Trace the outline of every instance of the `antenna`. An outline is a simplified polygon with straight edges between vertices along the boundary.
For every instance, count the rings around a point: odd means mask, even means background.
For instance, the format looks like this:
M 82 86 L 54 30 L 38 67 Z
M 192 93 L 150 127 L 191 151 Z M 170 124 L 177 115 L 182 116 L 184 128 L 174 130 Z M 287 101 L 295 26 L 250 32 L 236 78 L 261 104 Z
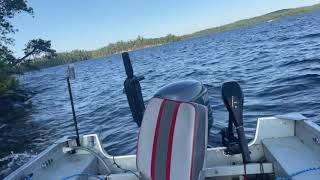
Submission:
M 67 73 L 67 81 L 69 94 L 71 105 L 72 110 L 73 118 L 76 134 L 76 140 L 77 146 L 80 146 L 80 141 L 77 122 L 75 111 L 74 105 L 72 92 L 71 89 L 71 85 L 70 80 L 74 80 L 75 78 L 75 71 L 74 66 L 75 65 L 71 64 L 68 66 Z

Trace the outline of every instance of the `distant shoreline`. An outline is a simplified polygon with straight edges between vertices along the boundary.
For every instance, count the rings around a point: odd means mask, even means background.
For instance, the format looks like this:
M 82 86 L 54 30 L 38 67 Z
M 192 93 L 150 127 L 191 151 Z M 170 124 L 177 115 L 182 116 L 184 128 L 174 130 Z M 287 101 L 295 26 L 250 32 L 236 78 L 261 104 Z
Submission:
M 206 29 L 187 35 L 183 35 L 186 37 L 199 35 L 203 35 L 230 30 L 239 28 L 258 24 L 272 21 L 292 16 L 294 16 L 320 10 L 320 3 L 311 6 L 299 7 L 300 8 L 284 9 L 280 10 L 269 13 L 251 18 L 240 20 L 235 22 L 220 26 Z
M 269 22 L 291 16 L 294 16 L 306 13 L 320 10 L 320 3 L 315 5 L 290 9 L 286 9 L 280 10 L 263 15 L 247 19 L 240 20 L 232 23 L 216 27 L 206 29 L 189 34 L 180 36 L 177 36 L 170 34 L 166 36 L 158 38 L 144 38 L 140 36 L 135 40 L 121 41 L 116 42 L 95 50 L 90 51 L 82 50 L 75 50 L 68 52 L 63 52 L 57 53 L 56 57 L 52 59 L 44 58 L 46 57 L 38 58 L 34 59 L 26 65 L 22 65 L 17 69 L 21 72 L 40 69 L 64 64 L 73 63 L 73 62 L 97 58 L 120 53 L 126 51 L 131 51 L 139 49 L 157 46 L 182 40 L 214 33 L 222 32 L 267 22 Z

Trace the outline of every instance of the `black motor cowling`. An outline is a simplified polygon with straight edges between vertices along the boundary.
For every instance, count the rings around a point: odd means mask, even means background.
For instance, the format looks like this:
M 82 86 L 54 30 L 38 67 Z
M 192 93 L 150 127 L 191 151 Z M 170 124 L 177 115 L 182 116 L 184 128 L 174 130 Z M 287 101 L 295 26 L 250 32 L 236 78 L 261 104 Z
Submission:
M 154 97 L 158 97 L 167 99 L 180 101 L 187 102 L 192 102 L 203 105 L 207 106 L 208 110 L 208 127 L 209 131 L 212 126 L 213 122 L 213 117 L 211 107 L 209 101 L 209 97 L 207 89 L 200 81 L 194 80 L 184 80 L 186 81 L 181 81 L 169 84 L 161 88 L 154 96 Z

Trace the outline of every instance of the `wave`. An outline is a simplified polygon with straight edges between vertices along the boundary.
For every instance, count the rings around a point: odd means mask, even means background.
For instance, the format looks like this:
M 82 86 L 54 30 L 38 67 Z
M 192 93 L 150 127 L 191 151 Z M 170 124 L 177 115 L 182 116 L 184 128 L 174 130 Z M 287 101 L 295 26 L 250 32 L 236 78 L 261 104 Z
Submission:
M 320 37 L 320 33 L 315 33 L 306 35 L 300 37 L 301 39 L 310 38 L 316 38 Z
M 268 86 L 264 88 L 259 92 L 256 94 L 260 97 L 274 97 L 279 98 L 280 95 L 283 95 L 288 96 L 293 94 L 291 93 L 297 93 L 306 89 L 307 87 L 308 89 L 307 85 L 306 85 L 302 83 L 298 83 L 300 84 L 296 84 L 280 85 Z
M 312 82 L 316 83 L 320 83 L 320 74 L 314 73 L 309 73 L 311 74 L 298 75 L 287 77 L 276 79 L 276 80 L 272 82 L 275 83 L 286 83 L 290 82 L 291 83 L 296 82 L 300 82 L 306 84 L 310 84 L 308 85 L 312 84 Z
M 23 165 L 25 163 L 31 159 L 36 157 L 38 155 L 25 152 L 21 153 L 16 153 L 12 152 L 12 153 L 4 157 L 0 158 L 0 168 L 1 166 L 0 175 L 0 179 L 5 177 L 6 176 L 12 171 Z
M 320 64 L 320 59 L 318 58 L 308 58 L 306 59 L 302 59 L 290 61 L 290 60 L 285 62 L 278 66 L 282 67 L 295 66 L 302 66 L 307 64 L 318 63 Z

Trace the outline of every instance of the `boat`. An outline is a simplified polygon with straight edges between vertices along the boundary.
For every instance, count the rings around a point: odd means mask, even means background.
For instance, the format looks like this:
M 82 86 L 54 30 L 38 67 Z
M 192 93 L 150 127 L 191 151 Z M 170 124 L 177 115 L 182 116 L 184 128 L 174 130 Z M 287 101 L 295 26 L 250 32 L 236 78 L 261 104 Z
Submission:
M 199 81 L 193 80 L 182 81 L 170 84 L 160 89 L 148 102 L 146 108 L 142 98 L 140 82 L 143 78 L 134 75 L 128 52 L 122 54 L 127 76 L 124 86 L 133 118 L 140 128 L 136 155 L 112 156 L 105 151 L 97 133 L 80 136 L 76 130 L 76 136 L 62 138 L 42 152 L 36 157 L 7 176 L 4 180 L 91 180 L 95 179 L 106 180 L 136 180 L 141 179 L 164 180 L 198 180 L 211 179 L 215 180 L 258 179 L 267 179 L 320 180 L 320 126 L 298 113 L 292 113 L 258 118 L 256 130 L 253 140 L 249 142 L 245 135 L 243 119 L 244 99 L 241 87 L 238 83 L 233 81 L 222 84 L 221 93 L 223 101 L 229 113 L 229 126 L 221 130 L 222 147 L 208 147 L 208 133 L 213 123 L 213 118 L 206 88 Z

